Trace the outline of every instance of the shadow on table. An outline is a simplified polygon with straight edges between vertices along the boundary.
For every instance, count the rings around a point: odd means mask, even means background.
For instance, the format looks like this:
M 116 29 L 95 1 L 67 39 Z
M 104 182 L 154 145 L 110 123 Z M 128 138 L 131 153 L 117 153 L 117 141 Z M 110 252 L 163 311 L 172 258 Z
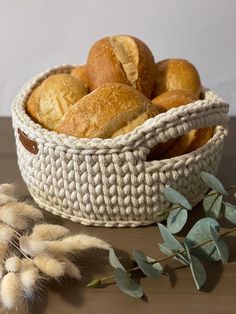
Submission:
M 50 293 L 59 294 L 62 299 L 66 302 L 73 305 L 79 309 L 85 300 L 85 295 L 86 289 L 86 285 L 95 278 L 104 277 L 106 273 L 106 275 L 112 274 L 112 268 L 109 273 L 108 252 L 106 251 L 101 251 L 96 249 L 92 249 L 82 253 L 74 260 L 73 260 L 80 270 L 82 274 L 82 280 L 78 281 L 68 278 L 64 278 L 58 281 L 52 280 L 47 283 L 45 281 L 44 289 L 41 290 L 39 294 L 36 298 L 34 303 L 29 306 L 29 311 L 27 312 L 34 314 L 45 313 L 47 309 L 49 303 Z M 125 266 L 128 267 L 134 266 L 130 264 L 128 258 L 128 254 L 120 250 L 116 250 L 117 255 L 119 256 L 121 261 L 123 260 Z M 108 286 L 104 284 L 100 289 L 106 288 L 104 287 Z

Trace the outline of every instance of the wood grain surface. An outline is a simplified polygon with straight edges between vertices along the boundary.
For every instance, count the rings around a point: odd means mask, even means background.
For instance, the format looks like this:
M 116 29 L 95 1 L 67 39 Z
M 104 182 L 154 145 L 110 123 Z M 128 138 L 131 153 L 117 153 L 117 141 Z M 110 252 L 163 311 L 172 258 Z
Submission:
M 164 265 L 170 269 L 169 276 L 163 276 L 157 280 L 141 278 L 142 287 L 147 297 L 146 301 L 133 299 L 123 294 L 114 284 L 98 289 L 88 289 L 84 287 L 92 278 L 111 274 L 112 270 L 107 262 L 107 253 L 96 250 L 89 251 L 80 255 L 77 262 L 84 278 L 81 282 L 70 280 L 49 283 L 48 288 L 44 287 L 29 306 L 18 309 L 19 314 L 28 313 L 37 314 L 41 313 L 50 314 L 54 313 L 59 314 L 89 313 L 93 314 L 108 313 L 116 314 L 125 313 L 157 313 L 168 314 L 173 313 L 200 314 L 223 313 L 227 314 L 236 313 L 236 233 L 225 238 L 230 250 L 230 258 L 229 263 L 223 266 L 221 263 L 205 264 L 207 271 L 207 281 L 201 291 L 197 291 L 192 278 L 188 269 L 181 266 L 176 262 L 169 262 Z M 83 226 L 46 213 L 45 217 L 50 221 L 63 225 L 70 229 L 72 233 L 81 232 L 100 237 L 108 242 L 115 248 L 127 267 L 132 266 L 128 260 L 134 248 L 142 249 L 147 255 L 159 258 L 163 256 L 159 251 L 157 244 L 162 242 L 158 229 L 155 225 L 147 227 L 115 229 Z M 13 133 L 10 118 L 0 118 L 0 183 L 11 182 L 16 183 L 18 196 L 22 198 L 29 197 L 27 189 L 21 178 L 17 163 Z M 236 171 L 235 167 L 236 153 L 236 119 L 231 119 L 230 133 L 225 144 L 223 158 L 218 175 L 227 187 L 236 183 Z M 188 223 L 188 228 L 182 232 L 183 236 L 194 222 L 204 214 L 197 206 L 191 213 Z M 225 230 L 233 226 L 222 220 L 223 226 Z

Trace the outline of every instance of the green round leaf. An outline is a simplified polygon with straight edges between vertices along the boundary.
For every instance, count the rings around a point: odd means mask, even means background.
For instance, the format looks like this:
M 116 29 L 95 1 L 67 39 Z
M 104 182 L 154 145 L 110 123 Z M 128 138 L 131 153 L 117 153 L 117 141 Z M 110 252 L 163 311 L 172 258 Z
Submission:
M 173 254 L 174 254 L 172 250 L 168 248 L 168 246 L 164 243 L 160 244 L 158 244 L 160 251 L 164 254 L 168 256 L 172 255 Z
M 118 268 L 115 269 L 115 278 L 117 285 L 120 289 L 122 291 L 132 297 L 136 298 L 140 298 L 143 296 L 143 292 L 141 286 L 135 281 L 131 278 L 129 276 L 127 272 L 122 269 L 118 267 Z
M 115 253 L 114 249 L 110 249 L 109 252 L 109 262 L 112 267 L 117 268 L 119 267 L 120 268 L 124 270 L 124 268 L 122 264 L 120 262 Z
M 157 262 L 158 263 L 153 264 L 153 265 L 148 262 L 148 258 L 146 257 L 144 253 L 138 250 L 134 250 L 134 257 L 139 267 L 145 275 L 149 278 L 159 278 L 163 271 L 161 264 Z M 150 261 L 150 258 L 149 259 Z
M 210 228 L 210 232 L 215 245 L 217 249 L 222 262 L 223 264 L 227 263 L 229 255 L 228 248 L 225 242 L 221 239 L 219 239 L 219 236 L 215 230 L 211 225 Z
M 179 251 L 179 250 L 182 251 L 183 249 L 183 247 L 175 237 L 169 232 L 165 226 L 159 223 L 158 224 L 159 230 L 164 241 L 166 246 L 171 250 L 174 250 L 172 249 Z
M 221 195 L 209 195 L 216 191 L 211 191 L 204 197 L 203 201 L 203 205 L 206 215 L 209 217 L 216 219 L 219 217 L 221 210 L 222 206 L 222 202 L 223 196 Z
M 185 240 L 185 244 L 190 248 L 196 245 L 213 239 L 212 238 L 210 231 L 210 226 L 211 226 L 215 229 L 218 234 L 219 232 L 219 223 L 215 220 L 212 218 L 202 218 L 196 222 L 187 235 Z M 209 261 L 216 261 L 220 260 L 220 257 L 218 252 L 213 242 L 210 243 L 205 245 L 198 248 L 194 249 L 191 251 L 193 254 L 202 258 Z
M 170 202 L 174 204 L 179 204 L 183 206 L 185 208 L 189 210 L 193 208 L 192 207 L 188 200 L 181 194 L 177 191 L 170 187 L 166 187 L 165 189 L 164 187 L 163 193 L 166 199 Z
M 198 290 L 200 289 L 205 282 L 206 280 L 206 272 L 204 267 L 200 261 L 196 256 L 190 254 L 188 247 L 185 245 L 186 252 L 189 260 L 190 262 L 190 269 L 196 286 Z
M 188 261 L 186 259 L 186 254 L 184 253 L 185 252 L 181 253 L 179 251 L 175 250 L 173 250 L 169 249 L 165 243 L 161 243 L 163 244 L 158 244 L 159 246 L 160 251 L 164 254 L 168 256 L 170 256 L 174 254 L 177 255 L 172 258 L 175 260 L 176 260 L 185 265 L 188 265 Z M 183 248 L 180 250 L 181 251 L 183 251 Z
M 188 213 L 186 209 L 184 208 L 178 208 L 171 211 L 170 212 L 167 219 L 167 229 L 170 233 L 175 234 L 182 230 L 186 222 L 188 217 Z
M 224 212 L 225 218 L 229 221 L 234 224 L 236 224 L 236 206 L 232 204 L 226 202 L 222 203 L 224 204 Z
M 200 175 L 203 181 L 211 188 L 224 195 L 227 195 L 227 193 L 224 187 L 221 182 L 220 182 L 218 178 L 217 178 L 213 175 L 207 172 L 203 171 L 202 171 Z

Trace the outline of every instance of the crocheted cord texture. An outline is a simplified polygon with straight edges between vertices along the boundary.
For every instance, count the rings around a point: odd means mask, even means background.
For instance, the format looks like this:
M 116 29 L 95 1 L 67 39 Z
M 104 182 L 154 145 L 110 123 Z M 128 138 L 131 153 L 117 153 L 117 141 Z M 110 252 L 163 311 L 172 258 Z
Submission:
M 228 115 L 228 105 L 212 91 L 204 90 L 205 98 L 184 106 L 170 110 L 146 121 L 143 125 L 129 133 L 112 139 L 80 139 L 44 129 L 30 118 L 25 111 L 25 105 L 29 96 L 34 88 L 47 77 L 56 73 L 68 73 L 73 66 L 65 65 L 48 70 L 28 82 L 17 95 L 12 106 L 13 125 L 15 133 L 19 168 L 31 195 L 35 201 L 40 207 L 64 218 L 87 225 L 114 227 L 121 227 L 147 225 L 165 219 L 170 209 L 170 203 L 165 200 L 162 191 L 165 186 L 170 186 L 186 196 L 194 206 L 207 190 L 199 175 L 202 170 L 215 174 L 217 170 L 221 157 L 224 139 L 227 133 Z M 214 135 L 206 144 L 195 151 L 187 154 L 169 159 L 147 162 L 146 158 L 151 148 L 160 143 L 187 133 L 191 130 L 216 125 Z M 30 139 L 37 143 L 38 152 L 34 154 L 27 150 L 19 139 L 18 128 Z

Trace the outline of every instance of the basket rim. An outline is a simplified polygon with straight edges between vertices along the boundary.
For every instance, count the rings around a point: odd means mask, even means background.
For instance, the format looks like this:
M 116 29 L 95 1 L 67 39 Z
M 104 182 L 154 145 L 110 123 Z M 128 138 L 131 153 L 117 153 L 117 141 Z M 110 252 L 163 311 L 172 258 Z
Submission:
M 45 143 L 59 147 L 64 150 L 66 149 L 79 150 L 83 149 L 87 150 L 92 149 L 101 150 L 114 149 L 115 152 L 118 149 L 131 150 L 129 148 L 136 149 L 143 145 L 141 144 L 151 137 L 153 128 L 162 130 L 163 126 L 169 125 L 172 128 L 171 119 L 176 117 L 184 123 L 186 114 L 187 114 L 195 110 L 196 114 L 201 114 L 203 107 L 206 112 L 213 104 L 224 106 L 224 111 L 227 115 L 229 105 L 222 100 L 214 91 L 205 88 L 203 91 L 205 98 L 186 105 L 181 106 L 177 108 L 173 108 L 164 113 L 161 113 L 154 117 L 147 120 L 141 125 L 136 128 L 129 133 L 112 138 L 103 139 L 99 138 L 78 138 L 73 136 L 69 136 L 65 134 L 61 134 L 45 129 L 39 124 L 33 121 L 27 113 L 25 109 L 25 105 L 33 89 L 49 76 L 58 73 L 69 73 L 74 66 L 72 65 L 61 65 L 49 69 L 39 74 L 24 85 L 15 98 L 12 105 L 12 109 L 13 125 L 17 125 L 27 135 L 38 143 Z

